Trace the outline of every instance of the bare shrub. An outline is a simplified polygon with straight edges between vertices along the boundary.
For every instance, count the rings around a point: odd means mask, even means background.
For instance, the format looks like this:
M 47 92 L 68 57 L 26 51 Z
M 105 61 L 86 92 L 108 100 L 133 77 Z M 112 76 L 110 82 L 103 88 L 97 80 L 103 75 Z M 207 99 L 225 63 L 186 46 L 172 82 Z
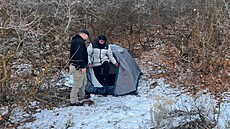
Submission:
M 173 85 L 181 86 L 184 87 L 195 95 L 197 91 L 199 91 L 202 89 L 207 89 L 214 94 L 220 97 L 220 93 L 224 92 L 229 90 L 229 69 L 229 41 L 230 27 L 226 22 L 229 22 L 227 12 L 229 11 L 226 1 L 217 1 L 214 0 L 210 1 L 196 1 L 193 3 L 187 3 L 192 5 L 188 7 L 194 7 L 193 10 L 188 8 L 183 7 L 187 4 L 180 5 L 183 6 L 178 9 L 184 9 L 181 16 L 173 17 L 176 22 L 171 25 L 167 25 L 165 32 L 166 36 L 164 40 L 167 42 L 166 47 L 162 49 L 162 54 L 165 55 L 165 59 L 164 68 L 169 76 L 168 81 L 171 82 L 176 82 Z
M 208 106 L 203 106 L 205 105 L 199 102 L 198 103 L 194 101 L 191 107 L 182 104 L 178 107 L 171 106 L 176 104 L 171 99 L 167 99 L 162 96 L 158 96 L 153 97 L 157 102 L 153 105 L 150 111 L 151 118 L 153 127 L 152 129 L 159 129 L 163 128 L 174 129 L 192 129 L 196 128 L 203 129 L 210 129 L 216 127 L 219 117 L 220 106 L 217 112 L 217 110 L 213 104 L 208 104 Z

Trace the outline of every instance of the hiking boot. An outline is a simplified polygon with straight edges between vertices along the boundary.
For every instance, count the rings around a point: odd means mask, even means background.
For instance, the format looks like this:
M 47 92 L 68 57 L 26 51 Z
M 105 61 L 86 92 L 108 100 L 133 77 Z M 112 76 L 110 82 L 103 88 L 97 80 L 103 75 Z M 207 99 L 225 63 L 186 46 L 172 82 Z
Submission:
M 84 99 L 89 99 L 91 97 L 90 94 L 86 94 L 84 97 Z
M 92 96 L 90 96 L 90 92 L 85 91 L 85 95 L 84 95 L 83 99 L 88 99 Z
M 84 105 L 86 105 L 90 106 L 95 104 L 94 101 L 93 101 L 89 99 L 84 99 L 80 102 Z
M 83 103 L 79 102 L 75 103 L 70 103 L 70 106 L 83 106 Z

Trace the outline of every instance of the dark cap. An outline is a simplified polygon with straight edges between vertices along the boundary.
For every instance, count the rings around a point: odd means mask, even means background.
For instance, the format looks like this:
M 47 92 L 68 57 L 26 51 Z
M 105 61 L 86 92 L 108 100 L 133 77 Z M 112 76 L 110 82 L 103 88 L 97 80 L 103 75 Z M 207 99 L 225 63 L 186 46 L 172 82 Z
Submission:
M 89 37 L 89 31 L 85 29 L 81 30 L 80 32 L 88 35 Z
M 98 38 L 98 40 L 105 40 L 103 41 L 107 42 L 107 37 L 104 35 L 100 35 Z

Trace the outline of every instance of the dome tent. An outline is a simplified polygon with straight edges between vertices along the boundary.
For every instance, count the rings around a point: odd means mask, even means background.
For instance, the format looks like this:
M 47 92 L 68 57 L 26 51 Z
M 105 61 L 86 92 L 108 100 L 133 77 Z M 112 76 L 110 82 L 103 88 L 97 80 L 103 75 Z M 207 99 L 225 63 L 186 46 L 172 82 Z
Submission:
M 98 81 L 95 76 L 92 68 L 87 69 L 87 77 L 86 92 L 96 94 L 100 94 L 104 95 L 105 94 L 117 96 L 120 95 L 132 94 L 136 94 L 137 92 L 137 88 L 139 79 L 142 74 L 142 73 L 139 67 L 132 56 L 129 54 L 127 50 L 117 45 L 114 45 L 110 44 L 110 46 L 114 56 L 119 64 L 118 68 L 112 64 L 110 64 L 110 68 L 108 80 L 109 80 L 109 86 L 102 86 L 99 79 Z

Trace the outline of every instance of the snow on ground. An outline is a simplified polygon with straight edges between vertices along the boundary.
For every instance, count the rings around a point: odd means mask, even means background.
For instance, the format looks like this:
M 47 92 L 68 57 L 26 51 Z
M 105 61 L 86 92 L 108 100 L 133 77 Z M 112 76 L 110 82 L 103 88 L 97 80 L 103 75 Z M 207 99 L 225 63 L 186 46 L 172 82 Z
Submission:
M 133 129 L 143 127 L 149 128 L 151 124 L 150 117 L 150 108 L 151 102 L 148 98 L 146 86 L 146 82 L 142 82 L 141 85 L 145 87 L 141 87 L 140 92 L 141 96 L 132 95 L 122 96 L 117 97 L 111 96 L 104 97 L 99 95 L 94 95 L 90 98 L 95 102 L 95 105 L 91 106 L 72 107 L 72 106 L 54 109 L 55 110 L 43 110 L 39 113 L 35 114 L 36 121 L 34 123 L 30 123 L 20 127 L 23 128 L 36 128 L 43 129 L 56 128 L 60 129 L 68 127 L 74 129 L 78 128 L 87 129 L 114 129 L 112 128 L 120 129 L 118 128 L 125 129 Z
M 35 129 L 48 129 L 52 128 L 59 129 L 63 129 L 67 128 L 74 129 L 148 129 L 154 126 L 156 126 L 156 122 L 152 121 L 162 121 L 157 117 L 160 117 L 161 110 L 163 110 L 159 108 L 166 108 L 167 110 L 178 109 L 183 109 L 190 110 L 197 106 L 202 105 L 209 111 L 215 107 L 215 100 L 208 95 L 202 95 L 197 99 L 195 99 L 186 94 L 182 94 L 180 90 L 170 88 L 169 86 L 164 83 L 163 79 L 153 80 L 151 81 L 157 82 L 158 86 L 153 89 L 149 89 L 149 85 L 153 82 L 141 80 L 139 86 L 138 95 L 131 95 L 121 96 L 117 97 L 111 96 L 104 97 L 99 95 L 94 95 L 90 98 L 95 102 L 95 105 L 89 106 L 85 106 L 75 107 L 71 106 L 53 109 L 54 110 L 41 110 L 35 114 L 34 113 L 35 121 L 19 127 L 19 129 L 28 128 Z M 222 105 L 219 123 L 218 126 L 220 129 L 225 128 L 226 121 L 230 118 L 229 112 L 230 112 L 230 103 L 223 103 Z M 177 119 L 172 120 L 174 121 L 170 124 L 177 125 L 179 121 L 178 117 Z M 178 96 L 180 94 L 182 95 Z

